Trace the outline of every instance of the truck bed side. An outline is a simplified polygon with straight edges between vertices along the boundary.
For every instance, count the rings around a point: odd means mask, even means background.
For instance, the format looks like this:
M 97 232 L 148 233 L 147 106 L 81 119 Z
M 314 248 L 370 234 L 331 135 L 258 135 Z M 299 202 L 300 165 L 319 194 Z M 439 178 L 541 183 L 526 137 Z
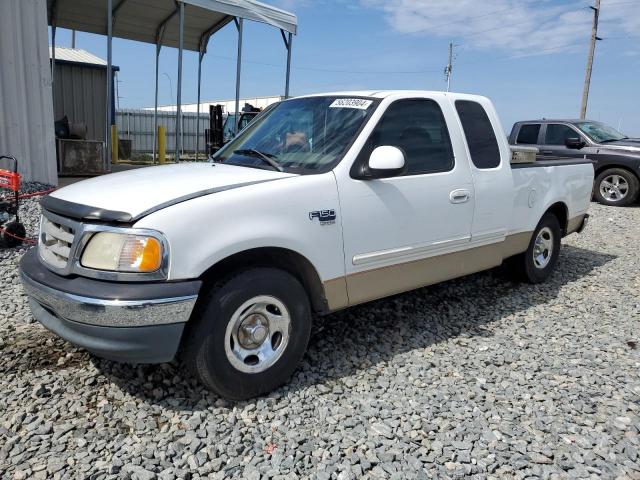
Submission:
M 514 207 L 510 224 L 510 233 L 515 233 L 533 231 L 544 212 L 554 205 L 560 203 L 566 207 L 566 219 L 568 227 L 566 233 L 571 233 L 579 223 L 577 219 L 581 219 L 588 209 L 591 197 L 591 190 L 593 182 L 593 164 L 590 160 L 574 159 L 557 158 L 540 160 L 533 163 L 511 164 L 514 188 Z

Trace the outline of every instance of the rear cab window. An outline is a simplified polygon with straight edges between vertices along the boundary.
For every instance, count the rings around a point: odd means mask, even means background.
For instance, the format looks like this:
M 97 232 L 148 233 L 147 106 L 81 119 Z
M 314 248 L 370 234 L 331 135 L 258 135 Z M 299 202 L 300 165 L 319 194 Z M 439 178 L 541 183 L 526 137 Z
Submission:
M 539 132 L 540 132 L 541 124 L 523 124 L 521 126 L 516 139 L 516 144 L 533 145 L 538 144 Z
M 474 101 L 460 100 L 456 100 L 455 106 L 461 121 L 468 146 L 471 159 L 476 168 L 481 169 L 487 169 L 499 167 L 501 159 L 498 142 L 492 125 L 484 108 L 480 103 Z

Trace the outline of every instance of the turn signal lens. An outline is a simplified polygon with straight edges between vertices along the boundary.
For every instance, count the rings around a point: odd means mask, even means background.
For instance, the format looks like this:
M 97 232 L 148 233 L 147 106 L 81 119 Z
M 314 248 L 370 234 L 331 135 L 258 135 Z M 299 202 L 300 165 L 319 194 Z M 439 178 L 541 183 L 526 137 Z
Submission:
M 161 246 L 157 239 L 150 237 L 128 236 L 127 240 L 124 244 L 120 254 L 118 270 L 125 271 L 151 272 L 157 270 L 161 264 Z
M 162 263 L 162 246 L 159 240 L 153 237 L 109 232 L 99 232 L 92 237 L 84 251 L 80 262 L 84 267 L 102 270 L 125 272 L 147 273 L 158 270 Z

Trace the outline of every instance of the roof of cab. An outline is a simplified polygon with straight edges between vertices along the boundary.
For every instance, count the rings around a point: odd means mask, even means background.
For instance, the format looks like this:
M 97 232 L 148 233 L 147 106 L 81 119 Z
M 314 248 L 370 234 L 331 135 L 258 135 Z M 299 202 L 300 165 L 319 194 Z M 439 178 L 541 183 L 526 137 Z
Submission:
M 591 120 L 577 119 L 554 119 L 542 118 L 544 119 L 524 120 L 521 121 L 515 122 L 519 124 L 528 123 L 577 123 L 581 122 L 590 121 Z
M 448 95 L 454 97 L 482 97 L 479 95 L 472 95 L 460 93 L 440 91 L 420 90 L 358 90 L 354 91 L 342 91 L 326 92 L 303 95 L 301 95 L 295 98 L 300 98 L 322 96 L 342 96 L 359 97 L 382 98 L 394 95 L 404 95 L 408 94 L 425 95 L 431 95 L 435 94 L 442 95 Z

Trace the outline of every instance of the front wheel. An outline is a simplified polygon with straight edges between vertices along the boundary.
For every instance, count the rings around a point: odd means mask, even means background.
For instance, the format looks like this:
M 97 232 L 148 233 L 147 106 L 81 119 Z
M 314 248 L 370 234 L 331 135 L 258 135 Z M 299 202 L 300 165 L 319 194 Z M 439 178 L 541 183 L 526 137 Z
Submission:
M 613 206 L 626 206 L 632 204 L 637 199 L 640 189 L 638 178 L 632 173 L 626 170 L 618 168 L 612 168 L 602 172 L 595 178 L 594 193 L 595 199 L 601 204 Z
M 311 329 L 311 311 L 306 291 L 297 279 L 285 271 L 269 268 L 255 268 L 235 275 L 221 285 L 214 286 L 200 304 L 189 326 L 184 347 L 186 363 L 206 387 L 223 397 L 235 400 L 251 398 L 270 391 L 286 382 L 298 365 L 306 349 Z
M 547 213 L 543 217 L 534 231 L 528 247 L 526 251 L 509 259 L 508 264 L 512 273 L 519 279 L 531 283 L 540 283 L 545 281 L 552 273 L 558 260 L 561 244 L 561 230 L 559 222 L 556 216 L 551 213 Z

